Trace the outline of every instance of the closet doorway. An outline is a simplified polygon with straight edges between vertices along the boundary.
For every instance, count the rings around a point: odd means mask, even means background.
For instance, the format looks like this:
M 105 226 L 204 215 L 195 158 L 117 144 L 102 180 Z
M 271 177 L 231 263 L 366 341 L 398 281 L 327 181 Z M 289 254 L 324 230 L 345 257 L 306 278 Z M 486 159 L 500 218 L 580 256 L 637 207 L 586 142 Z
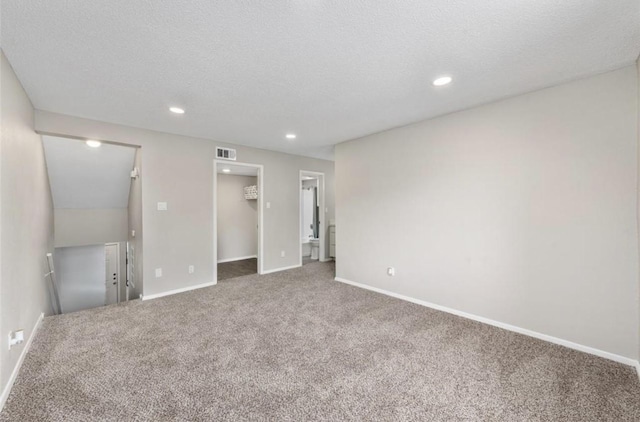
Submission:
M 214 264 L 216 281 L 229 280 L 237 277 L 262 273 L 262 199 L 263 185 L 262 180 L 263 166 L 259 165 L 221 160 L 214 160 Z

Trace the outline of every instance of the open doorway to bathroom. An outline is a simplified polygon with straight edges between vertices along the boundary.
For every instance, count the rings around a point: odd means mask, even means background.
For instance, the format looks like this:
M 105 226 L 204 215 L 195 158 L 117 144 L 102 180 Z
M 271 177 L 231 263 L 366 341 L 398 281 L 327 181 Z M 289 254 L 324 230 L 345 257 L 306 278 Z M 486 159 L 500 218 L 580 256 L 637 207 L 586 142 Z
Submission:
M 300 173 L 300 238 L 300 265 L 305 265 L 309 263 L 327 260 L 325 240 L 327 233 L 327 225 L 325 221 L 324 187 L 325 189 L 324 173 L 302 170 Z
M 261 273 L 262 205 L 262 165 L 257 165 L 216 160 L 214 164 L 214 207 L 215 213 L 214 220 L 215 232 L 214 241 L 215 245 L 214 250 L 216 266 L 216 280 L 220 281 L 253 274 Z

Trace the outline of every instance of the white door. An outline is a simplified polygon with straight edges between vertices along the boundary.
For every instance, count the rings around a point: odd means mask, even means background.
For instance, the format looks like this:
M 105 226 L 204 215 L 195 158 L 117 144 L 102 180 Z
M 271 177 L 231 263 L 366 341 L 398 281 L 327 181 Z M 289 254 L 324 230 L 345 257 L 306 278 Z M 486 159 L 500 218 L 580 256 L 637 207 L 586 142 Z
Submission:
M 108 305 L 113 304 L 118 302 L 118 281 L 119 277 L 118 270 L 118 244 L 109 244 L 105 246 L 106 272 L 105 284 L 106 288 L 106 295 L 105 304 Z

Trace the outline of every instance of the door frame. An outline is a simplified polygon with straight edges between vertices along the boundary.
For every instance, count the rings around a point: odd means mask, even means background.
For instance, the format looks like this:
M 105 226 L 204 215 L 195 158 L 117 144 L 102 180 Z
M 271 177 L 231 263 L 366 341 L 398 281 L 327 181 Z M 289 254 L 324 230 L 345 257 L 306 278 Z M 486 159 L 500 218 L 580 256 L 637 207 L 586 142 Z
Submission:
M 120 244 L 116 242 L 112 242 L 108 243 L 105 243 L 105 256 L 106 254 L 106 247 L 116 245 L 116 267 L 117 277 L 116 290 L 117 292 L 116 303 L 121 303 L 120 292 L 120 281 L 121 277 L 120 258 L 121 258 L 120 253 Z M 107 288 L 106 283 L 106 278 L 105 280 L 105 306 L 108 306 L 107 302 L 106 289 Z M 106 255 L 105 257 L 105 265 L 106 263 Z M 106 275 L 106 269 L 105 271 L 105 277 Z
M 299 264 L 301 267 L 303 262 L 302 251 L 302 222 L 303 218 L 302 214 L 303 206 L 303 202 L 302 187 L 303 177 L 310 176 L 316 176 L 318 180 L 318 205 L 320 209 L 319 216 L 320 225 L 319 230 L 319 262 L 325 262 L 329 260 L 326 256 L 326 247 L 325 243 L 326 239 L 326 230 L 328 230 L 328 225 L 326 221 L 325 188 L 325 174 L 326 173 L 306 170 L 300 170 L 299 173 L 298 189 L 299 197 L 299 208 L 298 213 L 299 219 L 298 224 Z
M 264 166 L 260 164 L 247 163 L 225 160 L 214 159 L 213 162 L 213 276 L 213 284 L 217 284 L 217 265 L 218 263 L 217 252 L 217 175 L 218 165 L 227 165 L 257 168 L 257 174 L 258 196 L 257 202 L 258 214 L 258 241 L 257 266 L 258 274 L 262 275 L 264 271 L 263 248 L 263 240 L 264 242 L 263 230 L 264 226 L 263 221 L 264 173 Z

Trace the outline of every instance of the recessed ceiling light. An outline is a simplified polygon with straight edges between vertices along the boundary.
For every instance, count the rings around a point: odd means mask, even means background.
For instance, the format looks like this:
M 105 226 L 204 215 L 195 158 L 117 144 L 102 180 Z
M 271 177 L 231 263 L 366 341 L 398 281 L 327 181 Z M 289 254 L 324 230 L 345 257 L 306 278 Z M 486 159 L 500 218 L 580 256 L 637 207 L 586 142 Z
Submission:
M 434 80 L 433 83 L 434 86 L 443 86 L 448 84 L 452 82 L 452 77 L 448 76 L 443 76 Z
M 231 172 L 231 169 L 227 168 L 223 168 L 222 170 L 224 173 L 228 173 Z
M 297 136 L 295 134 L 289 133 L 291 134 L 286 134 L 286 138 L 292 140 L 292 139 L 296 139 Z
M 185 112 L 185 110 L 181 108 L 177 107 L 170 107 L 169 110 L 174 113 L 179 114 L 184 114 Z
M 100 141 L 92 140 L 87 140 L 86 143 L 89 147 L 96 148 L 100 147 L 101 146 L 101 142 Z

